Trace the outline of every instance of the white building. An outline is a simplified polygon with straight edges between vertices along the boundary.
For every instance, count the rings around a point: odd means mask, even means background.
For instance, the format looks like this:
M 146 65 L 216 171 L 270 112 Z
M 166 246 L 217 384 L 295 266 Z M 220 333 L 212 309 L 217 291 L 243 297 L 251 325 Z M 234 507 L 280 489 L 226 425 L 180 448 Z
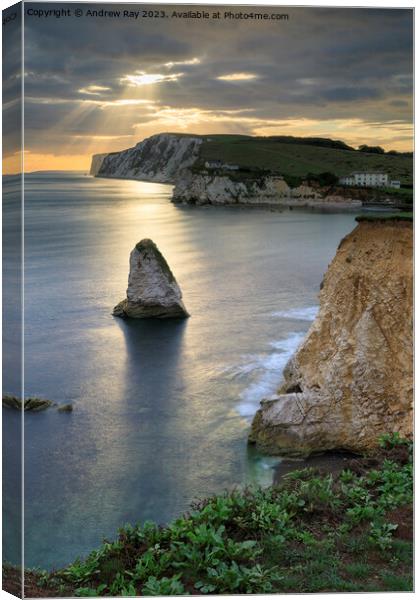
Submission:
M 230 170 L 234 171 L 239 170 L 239 166 L 237 165 L 232 164 L 224 163 L 220 160 L 210 160 L 205 162 L 205 167 L 208 169 L 219 169 Z
M 210 160 L 205 162 L 205 167 L 208 169 L 215 169 L 220 168 L 223 166 L 223 162 L 221 160 L 217 159 L 215 160 Z
M 398 189 L 400 188 L 400 181 L 398 180 L 391 180 L 389 184 L 390 187 Z
M 352 175 L 350 175 L 348 176 L 340 177 L 339 180 L 339 184 L 347 186 L 351 186 L 356 184 Z
M 347 176 L 339 178 L 339 183 L 343 185 L 353 186 L 360 187 L 387 187 L 389 184 L 388 174 L 380 172 L 354 172 Z

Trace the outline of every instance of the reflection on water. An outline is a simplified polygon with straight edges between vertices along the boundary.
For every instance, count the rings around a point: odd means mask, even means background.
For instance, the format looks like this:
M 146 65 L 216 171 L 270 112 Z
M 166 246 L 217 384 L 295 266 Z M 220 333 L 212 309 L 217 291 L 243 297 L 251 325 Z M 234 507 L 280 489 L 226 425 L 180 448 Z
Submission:
M 309 326 L 316 304 L 320 281 L 340 239 L 354 226 L 354 215 L 289 211 L 279 212 L 251 209 L 178 207 L 170 204 L 170 186 L 129 181 L 96 179 L 79 175 L 50 173 L 28 176 L 25 217 L 26 235 L 25 294 L 26 392 L 61 402 L 74 402 L 75 410 L 67 415 L 54 410 L 26 416 L 25 463 L 26 566 L 59 567 L 97 546 L 104 536 L 113 537 L 121 524 L 152 519 L 162 523 L 185 511 L 193 499 L 248 483 L 270 483 L 276 460 L 259 456 L 246 445 L 249 421 L 262 396 L 272 394 L 278 385 L 284 363 Z M 181 287 L 191 319 L 179 321 L 123 321 L 112 316 L 112 307 L 124 297 L 127 284 L 129 252 L 144 237 L 152 238 L 165 255 Z M 17 547 L 10 544 L 6 560 L 16 560 Z M 6 375 L 4 388 L 14 393 L 14 380 Z

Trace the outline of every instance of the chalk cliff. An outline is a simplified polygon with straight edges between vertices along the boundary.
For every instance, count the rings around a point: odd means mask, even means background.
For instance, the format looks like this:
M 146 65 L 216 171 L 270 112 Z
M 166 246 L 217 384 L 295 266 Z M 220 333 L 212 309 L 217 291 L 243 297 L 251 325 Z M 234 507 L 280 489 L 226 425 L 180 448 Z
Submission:
M 193 164 L 197 160 L 199 148 L 202 142 L 202 138 L 195 136 L 187 136 L 163 133 L 155 135 L 140 142 L 134 147 L 120 152 L 116 152 L 105 155 L 96 155 L 92 156 L 91 175 L 114 178 L 134 179 L 164 183 L 173 183 L 180 171 Z
M 126 298 L 114 307 L 113 315 L 125 318 L 184 318 L 189 316 L 182 300 L 182 293 L 165 259 L 151 239 L 144 239 L 135 246 L 130 255 L 130 268 Z
M 413 299 L 412 226 L 410 222 L 376 220 L 362 222 L 347 236 L 343 239 L 322 283 L 320 297 L 320 310 L 305 339 L 284 369 L 284 383 L 277 396 L 262 403 L 254 418 L 249 439 L 264 451 L 274 454 L 303 455 L 330 449 L 346 449 L 352 451 L 370 451 L 376 447 L 379 434 L 397 432 L 404 436 L 410 436 L 412 432 L 413 373 L 412 368 L 413 353 L 412 322 Z
M 342 207 L 349 208 L 361 206 L 362 201 L 342 197 L 338 194 L 332 195 L 320 191 L 307 185 L 302 185 L 291 189 L 283 178 L 275 175 L 245 176 L 237 172 L 233 175 L 227 173 L 204 171 L 195 172 L 190 169 L 186 169 L 180 172 L 174 187 L 172 201 L 176 203 L 202 205 L 206 204 L 217 205 L 246 204 L 253 205 L 271 205 L 305 207 Z
M 351 208 L 361 206 L 362 202 L 337 191 L 319 189 L 303 184 L 295 188 L 290 188 L 282 177 L 271 174 L 252 173 L 238 170 L 233 172 L 223 168 L 215 170 L 205 168 L 200 157 L 201 146 L 207 138 L 198 136 L 165 133 L 152 136 L 142 141 L 132 148 L 118 152 L 92 155 L 90 174 L 99 177 L 130 179 L 174 184 L 172 202 L 177 203 L 202 205 L 207 204 L 219 205 L 244 204 L 312 207 Z

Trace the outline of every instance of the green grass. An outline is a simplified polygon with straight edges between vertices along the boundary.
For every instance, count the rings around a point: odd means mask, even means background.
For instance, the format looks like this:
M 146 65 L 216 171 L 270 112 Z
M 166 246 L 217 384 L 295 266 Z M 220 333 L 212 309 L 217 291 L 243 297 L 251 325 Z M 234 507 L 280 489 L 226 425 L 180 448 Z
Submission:
M 298 592 L 405 591 L 412 590 L 412 539 L 398 539 L 398 527 L 410 525 L 409 517 L 404 523 L 395 522 L 395 514 L 404 515 L 412 503 L 412 444 L 394 435 L 383 436 L 375 465 L 361 458 L 350 462 L 349 468 L 335 476 L 308 469 L 287 474 L 280 486 L 263 489 L 246 489 L 211 497 L 195 504 L 189 513 L 162 527 L 150 522 L 135 526 L 127 525 L 120 530 L 116 541 L 107 541 L 84 560 L 77 560 L 66 568 L 52 573 L 37 572 L 37 590 L 31 595 L 103 596 L 272 593 Z
M 346 573 L 352 578 L 359 580 L 364 580 L 368 579 L 372 571 L 372 567 L 368 564 L 359 562 L 354 563 L 346 564 L 345 569 Z
M 200 148 L 200 158 L 197 166 L 203 165 L 206 160 L 217 159 L 243 167 L 267 169 L 277 172 L 285 176 L 302 178 L 311 172 L 315 174 L 329 171 L 338 176 L 346 175 L 355 170 L 367 170 L 384 171 L 388 173 L 392 179 L 397 179 L 406 184 L 413 184 L 413 158 L 405 155 L 371 154 L 337 148 L 322 147 L 309 144 L 284 142 L 275 138 L 255 138 L 244 136 L 208 136 Z M 393 190 L 393 192 L 401 193 L 401 190 Z
M 387 213 L 373 214 L 369 214 L 361 215 L 357 216 L 355 220 L 358 222 L 371 222 L 394 221 L 400 221 L 413 222 L 413 212 L 400 212 L 398 213 L 393 213 L 385 214 Z
M 388 192 L 393 194 L 398 197 L 401 197 L 401 199 L 408 199 L 412 198 L 413 193 L 413 189 L 411 188 L 397 188 L 387 187 L 385 188 L 381 188 L 386 192 Z
M 407 208 L 407 210 L 412 209 L 414 195 L 413 188 L 408 189 L 406 188 L 400 188 L 398 189 L 394 188 L 381 188 L 381 196 L 384 193 L 392 197 L 393 199 L 398 201 L 401 207 Z

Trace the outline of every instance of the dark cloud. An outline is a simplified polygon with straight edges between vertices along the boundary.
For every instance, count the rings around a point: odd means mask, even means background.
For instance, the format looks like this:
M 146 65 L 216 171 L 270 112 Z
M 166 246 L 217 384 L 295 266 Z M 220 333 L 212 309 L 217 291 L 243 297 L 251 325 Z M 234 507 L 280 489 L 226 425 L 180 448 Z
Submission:
M 43 19 L 27 16 L 25 20 L 26 92 L 30 99 L 27 103 L 27 142 L 39 151 L 52 145 L 50 129 L 60 144 L 60 137 L 100 132 L 104 135 L 131 135 L 136 123 L 152 123 L 164 106 L 175 110 L 196 109 L 208 111 L 248 110 L 249 117 L 256 120 L 291 119 L 351 119 L 411 122 L 412 70 L 412 11 L 407 9 L 260 8 L 260 12 L 289 12 L 289 21 L 237 21 L 139 20 L 80 18 Z M 151 73 L 182 73 L 178 80 L 128 89 L 131 99 L 153 100 L 153 106 L 103 108 L 91 103 L 80 104 L 81 100 L 115 101 L 127 94 L 127 84 L 120 80 L 139 71 Z M 221 81 L 217 77 L 232 73 L 253 73 L 257 78 L 241 81 Z M 133 5 L 84 4 L 79 8 L 133 10 Z M 232 123 L 233 131 L 252 132 L 252 124 L 243 119 Z M 62 9 L 66 4 L 25 4 L 26 9 Z M 95 95 L 80 91 L 92 85 L 108 88 Z M 164 66 L 169 62 L 187 62 L 196 57 L 201 63 Z M 208 7 L 208 11 L 224 11 L 225 7 Z M 236 12 L 250 10 L 244 7 L 228 8 Z M 118 113 L 118 119 L 109 119 L 111 112 Z M 80 5 L 68 4 L 73 10 Z M 177 10 L 176 5 L 165 10 Z
M 404 100 L 393 100 L 388 103 L 391 105 L 389 106 L 401 108 L 400 107 L 404 108 L 409 107 L 409 102 Z
M 2 42 L 3 62 L 2 76 L 3 86 L 3 103 L 2 120 L 3 142 L 3 153 L 5 156 L 14 154 L 20 150 L 21 144 L 21 99 L 22 77 L 22 49 L 21 45 L 22 39 L 22 32 L 21 11 L 18 4 L 4 10 L 2 16 L 4 21 Z
M 373 88 L 351 86 L 353 87 L 337 87 L 326 90 L 322 95 L 326 100 L 338 102 L 348 102 L 369 99 L 379 98 L 381 94 L 380 90 Z

